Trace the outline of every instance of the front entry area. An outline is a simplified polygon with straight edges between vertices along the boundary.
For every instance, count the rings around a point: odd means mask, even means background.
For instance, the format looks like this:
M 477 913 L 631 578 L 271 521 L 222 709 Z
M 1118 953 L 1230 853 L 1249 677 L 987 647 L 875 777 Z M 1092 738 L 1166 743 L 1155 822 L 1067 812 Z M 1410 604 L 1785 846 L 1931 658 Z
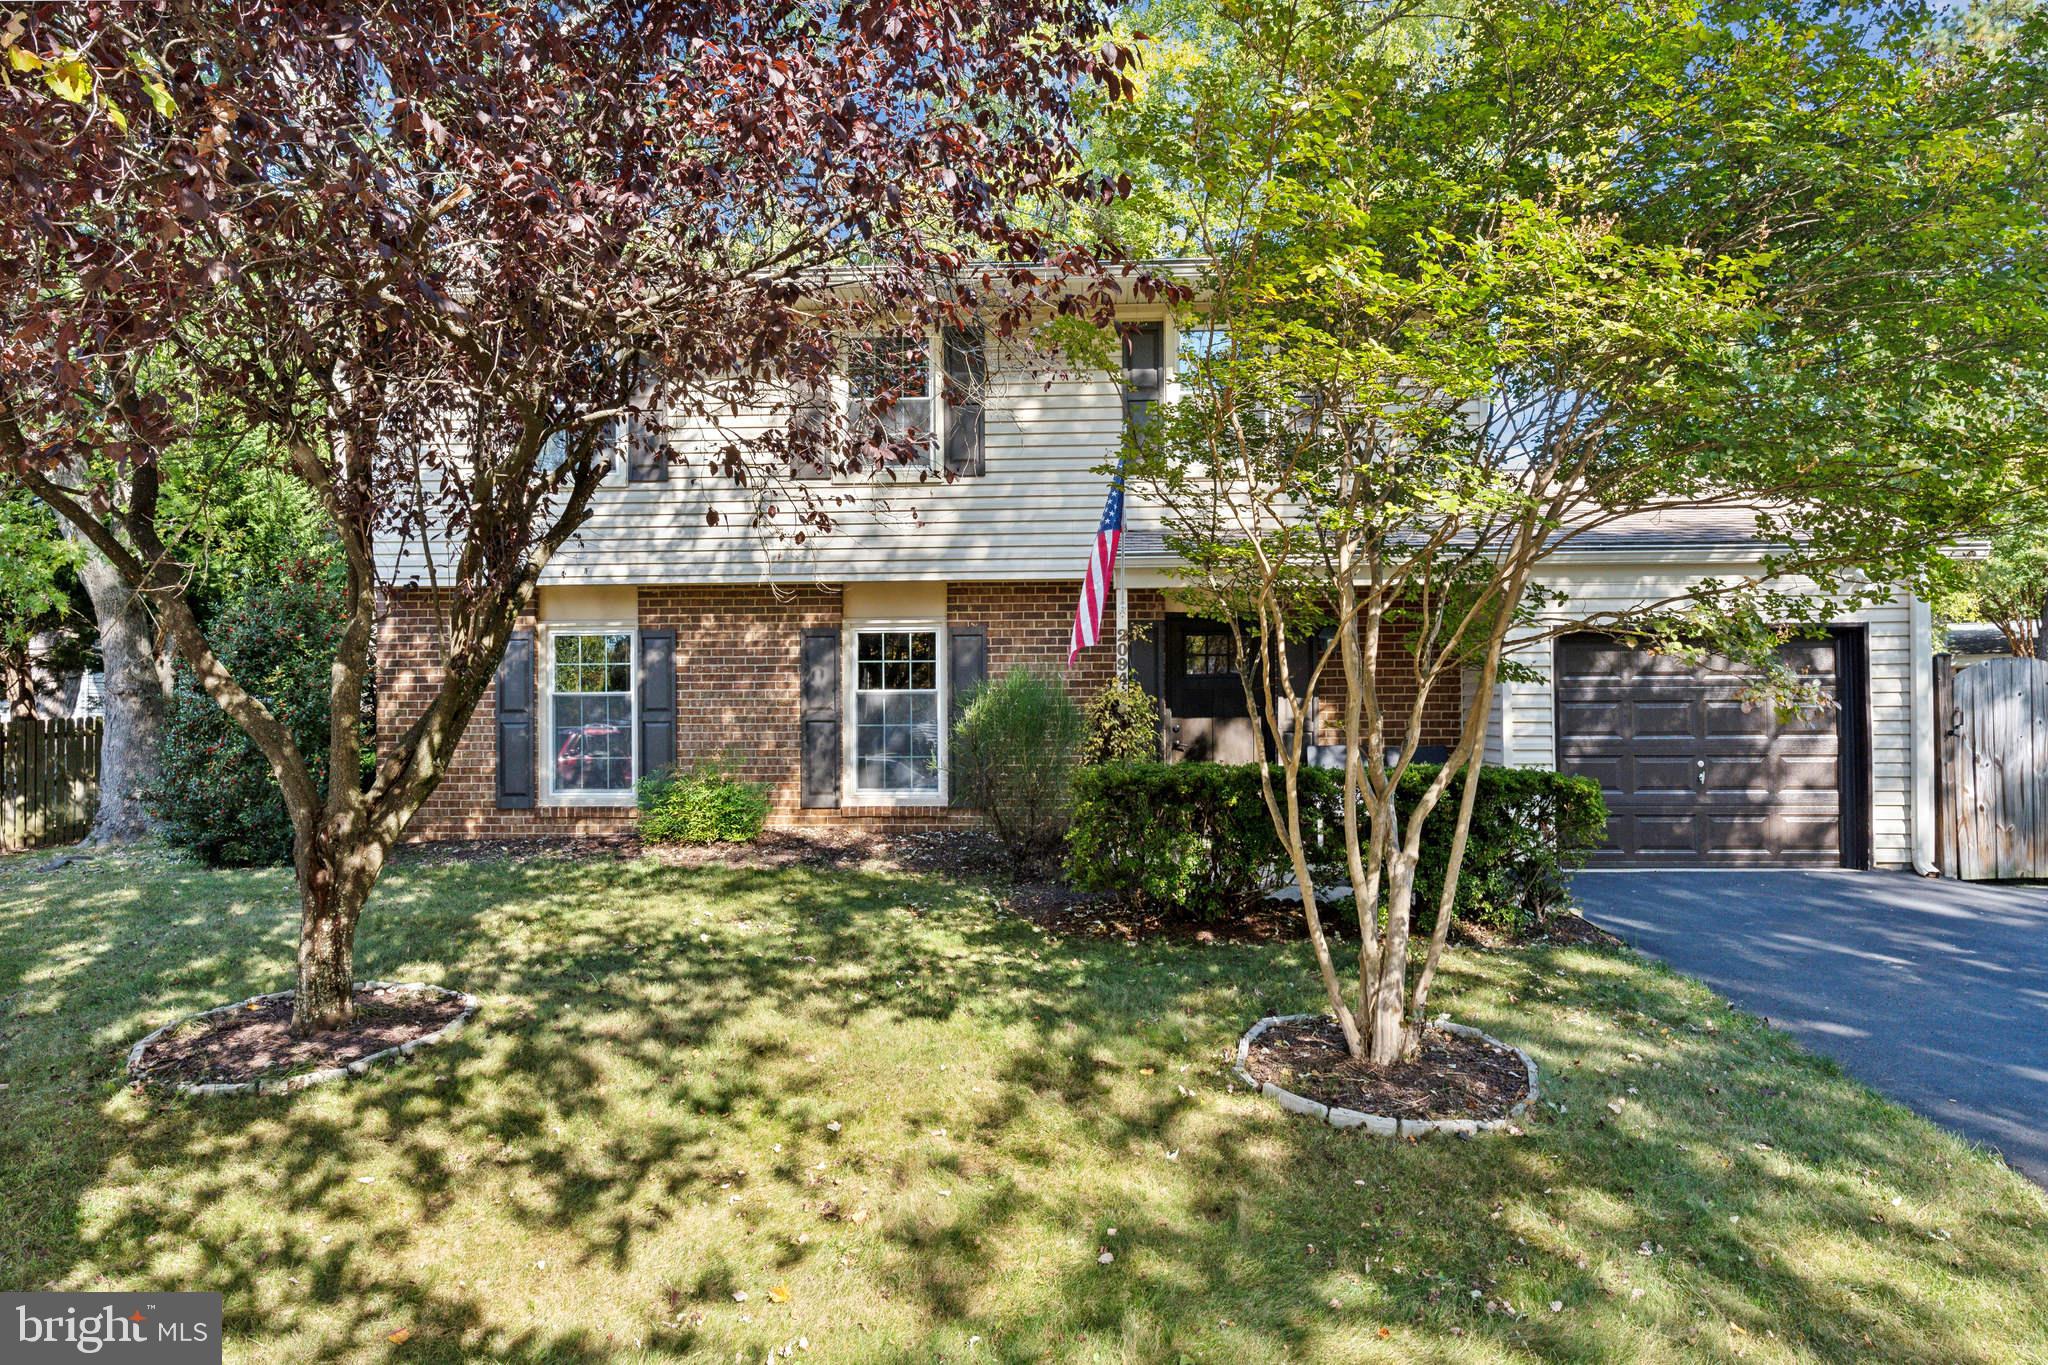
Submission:
M 1556 645 L 1556 736 L 1558 768 L 1598 779 L 1610 810 L 1608 842 L 1594 862 L 1627 866 L 1740 865 L 1868 866 L 1865 672 L 1861 633 L 1843 630 L 1824 640 L 1793 641 L 1781 654 L 1802 679 L 1816 684 L 1832 703 L 1822 711 L 1779 716 L 1771 704 L 1744 696 L 1755 674 L 1725 658 L 1692 659 L 1644 650 L 1603 635 L 1568 635 Z
M 1224 623 L 1173 613 L 1161 623 L 1163 721 L 1168 761 L 1201 761 L 1234 764 L 1257 762 L 1262 756 L 1260 725 L 1250 714 L 1229 627 Z

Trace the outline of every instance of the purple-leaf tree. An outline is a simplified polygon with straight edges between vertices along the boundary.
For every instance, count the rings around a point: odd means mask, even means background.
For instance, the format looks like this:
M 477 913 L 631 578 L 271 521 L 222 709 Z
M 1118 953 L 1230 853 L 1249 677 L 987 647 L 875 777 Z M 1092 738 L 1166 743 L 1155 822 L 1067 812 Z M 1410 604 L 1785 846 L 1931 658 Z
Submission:
M 1075 99 L 1127 91 L 1132 55 L 1105 37 L 1106 10 L 1092 0 L 761 0 L 335 4 L 258 0 L 160 0 L 147 4 L 30 4 L 0 29 L 0 476 L 44 500 L 133 585 L 208 693 L 269 758 L 292 819 L 302 918 L 293 1029 L 304 1034 L 349 1023 L 356 926 L 389 853 L 439 781 L 552 557 L 591 515 L 593 495 L 625 444 L 658 438 L 653 412 L 679 424 L 824 386 L 846 338 L 885 325 L 1018 331 L 1059 312 L 1100 315 L 1125 283 L 1093 258 L 1061 250 L 1009 205 L 1114 194 L 1077 167 Z M 332 674 L 325 772 L 368 776 L 325 783 L 270 708 L 210 649 L 165 512 L 165 465 L 185 438 L 196 399 L 254 434 L 322 508 L 346 566 L 347 625 Z M 433 579 L 443 668 L 426 710 L 401 734 L 366 737 L 359 720 L 380 596 L 376 542 L 430 526 L 447 550 Z M 774 479 L 803 462 L 889 459 L 889 438 L 804 420 L 703 454 L 735 479 Z M 830 508 L 793 485 L 783 516 L 822 529 Z

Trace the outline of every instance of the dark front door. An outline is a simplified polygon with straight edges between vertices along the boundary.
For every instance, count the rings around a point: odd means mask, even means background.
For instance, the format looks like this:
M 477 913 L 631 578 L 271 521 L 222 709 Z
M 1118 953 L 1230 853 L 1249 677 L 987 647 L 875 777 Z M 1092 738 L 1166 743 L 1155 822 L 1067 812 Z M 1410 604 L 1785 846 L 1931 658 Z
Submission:
M 1237 664 L 1234 645 L 1228 624 L 1171 614 L 1162 622 L 1163 692 L 1169 761 L 1256 762 L 1261 757 L 1259 727 L 1251 716 Z
M 1837 864 L 1842 861 L 1842 708 L 1780 718 L 1772 705 L 1745 697 L 1754 675 L 1725 658 L 1696 660 L 1644 651 L 1605 636 L 1579 635 L 1561 639 L 1555 653 L 1558 768 L 1598 779 L 1610 809 L 1609 845 L 1596 860 L 1639 864 Z M 1784 647 L 1784 659 L 1804 678 L 1818 683 L 1831 699 L 1840 697 L 1836 641 L 1796 641 Z

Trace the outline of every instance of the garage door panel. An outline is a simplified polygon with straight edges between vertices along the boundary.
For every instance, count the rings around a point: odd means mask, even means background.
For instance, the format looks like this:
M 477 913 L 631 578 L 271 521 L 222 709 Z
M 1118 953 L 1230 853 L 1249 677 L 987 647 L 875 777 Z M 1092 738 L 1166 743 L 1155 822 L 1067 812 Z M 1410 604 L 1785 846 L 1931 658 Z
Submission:
M 1688 755 L 1661 756 L 1637 754 L 1635 758 L 1633 791 L 1620 787 L 1621 794 L 1643 799 L 1674 796 L 1689 800 L 1696 785 L 1696 764 Z
M 1699 722 L 1697 708 L 1687 701 L 1637 701 L 1631 703 L 1628 709 L 1632 724 L 1630 734 L 1635 739 L 1690 738 L 1698 733 Z
M 1839 803 L 1840 769 L 1838 755 L 1830 754 L 1781 754 L 1777 766 L 1778 789 L 1788 797 L 1806 796 L 1824 798 L 1831 808 Z
M 1692 815 L 1671 815 L 1637 814 L 1632 820 L 1634 843 L 1633 852 L 1649 855 L 1692 854 L 1696 842 L 1696 821 Z
M 1626 735 L 1626 713 L 1622 704 L 1611 700 L 1577 703 L 1564 703 L 1560 710 L 1560 728 L 1580 740 L 1588 742 L 1604 739 L 1620 739 Z
M 1600 860 L 1654 863 L 1832 863 L 1840 854 L 1840 742 L 1833 710 L 1781 718 L 1774 707 L 1744 698 L 1753 678 L 1723 659 L 1691 660 L 1676 654 L 1654 655 L 1595 637 L 1572 637 L 1557 646 L 1559 768 L 1598 780 L 1610 808 L 1609 843 Z M 1785 649 L 1785 662 L 1832 694 L 1836 653 L 1832 643 L 1800 642 Z
M 1769 737 L 1777 728 L 1770 708 L 1725 700 L 1711 700 L 1704 703 L 1705 723 L 1704 731 L 1707 737 L 1740 736 Z

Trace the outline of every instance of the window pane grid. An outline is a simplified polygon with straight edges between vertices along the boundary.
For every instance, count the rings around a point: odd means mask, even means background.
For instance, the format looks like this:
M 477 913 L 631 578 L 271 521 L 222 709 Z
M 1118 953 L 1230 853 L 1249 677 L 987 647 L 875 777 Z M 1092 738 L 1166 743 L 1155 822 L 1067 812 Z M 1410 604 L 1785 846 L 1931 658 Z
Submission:
M 855 779 L 858 789 L 887 792 L 935 793 L 939 788 L 939 711 L 936 630 L 858 631 L 855 650 Z
M 929 343 L 923 336 L 904 334 L 858 339 L 848 365 L 849 419 L 857 426 L 880 427 L 885 440 L 908 436 L 929 449 L 935 446 L 936 426 Z
M 1230 637 L 1220 634 L 1191 634 L 1185 638 L 1185 660 L 1184 671 L 1187 676 L 1220 676 L 1234 674 L 1237 670 L 1234 644 Z
M 553 788 L 557 793 L 629 792 L 633 785 L 632 635 L 624 632 L 559 633 L 552 637 L 553 696 L 551 705 Z

